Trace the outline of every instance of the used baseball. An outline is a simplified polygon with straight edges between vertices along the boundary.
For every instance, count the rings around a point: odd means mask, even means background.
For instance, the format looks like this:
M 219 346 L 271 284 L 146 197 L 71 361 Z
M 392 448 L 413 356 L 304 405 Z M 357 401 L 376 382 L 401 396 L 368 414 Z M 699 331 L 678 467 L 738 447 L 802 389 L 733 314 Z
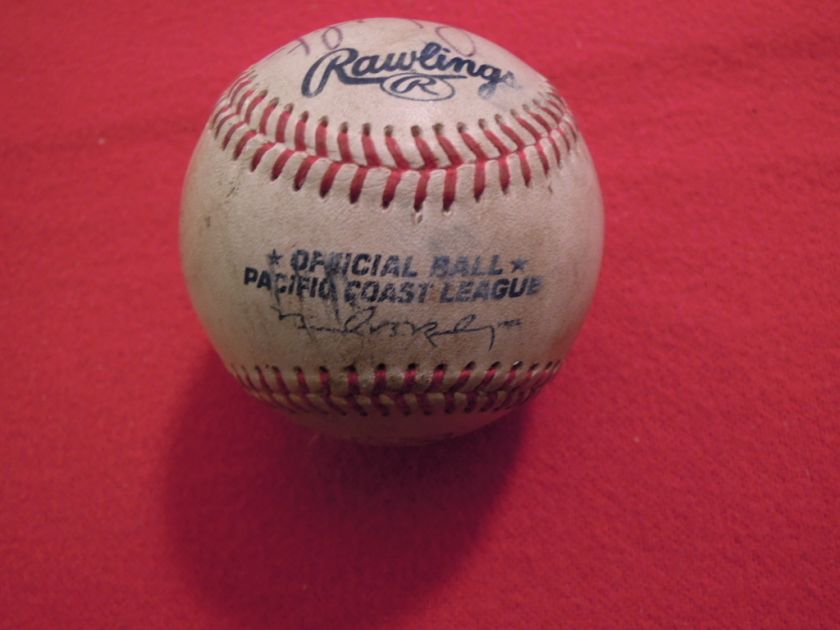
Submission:
M 180 231 L 183 267 L 192 302 L 225 364 L 247 391 L 321 432 L 365 442 L 411 444 L 447 438 L 487 424 L 535 395 L 557 372 L 582 323 L 595 289 L 602 253 L 603 213 L 598 181 L 590 155 L 569 108 L 547 79 L 501 47 L 456 27 L 405 19 L 365 19 L 334 25 L 296 39 L 242 73 L 219 100 L 195 149 L 184 185 Z

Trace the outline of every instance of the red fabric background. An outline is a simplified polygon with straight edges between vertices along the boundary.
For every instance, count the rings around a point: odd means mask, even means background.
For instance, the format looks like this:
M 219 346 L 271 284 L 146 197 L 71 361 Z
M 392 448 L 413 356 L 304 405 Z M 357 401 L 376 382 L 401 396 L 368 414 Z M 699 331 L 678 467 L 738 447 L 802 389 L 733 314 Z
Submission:
M 840 278 L 840 4 L 640 1 L 420 2 L 379 3 L 153 2 L 141 3 L 11 3 L 0 20 L 0 173 L 0 357 L 0 625 L 8 627 L 396 627 L 826 626 L 840 624 Z M 471 437 L 417 451 L 362 448 L 312 437 L 242 393 L 213 354 L 188 301 L 178 265 L 177 226 L 180 185 L 190 152 L 214 101 L 240 70 L 299 34 L 329 23 L 378 14 L 412 16 L 459 25 L 497 41 L 552 78 L 575 110 L 599 167 L 607 211 L 606 259 L 594 308 L 561 376 L 537 400 L 508 419 Z

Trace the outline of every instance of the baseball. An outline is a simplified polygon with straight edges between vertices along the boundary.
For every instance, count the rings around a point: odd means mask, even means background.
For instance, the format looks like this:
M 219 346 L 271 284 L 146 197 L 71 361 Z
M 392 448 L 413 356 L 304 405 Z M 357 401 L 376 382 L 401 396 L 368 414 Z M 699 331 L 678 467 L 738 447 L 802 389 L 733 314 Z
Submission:
M 331 435 L 370 443 L 419 444 L 455 436 L 483 426 L 533 397 L 556 375 L 585 317 L 595 289 L 602 255 L 603 209 L 597 177 L 588 149 L 566 102 L 545 77 L 496 44 L 455 27 L 407 19 L 363 19 L 327 27 L 294 40 L 243 72 L 219 99 L 195 149 L 183 186 L 180 231 L 183 270 L 194 307 L 227 368 L 251 395 L 277 407 L 299 423 Z

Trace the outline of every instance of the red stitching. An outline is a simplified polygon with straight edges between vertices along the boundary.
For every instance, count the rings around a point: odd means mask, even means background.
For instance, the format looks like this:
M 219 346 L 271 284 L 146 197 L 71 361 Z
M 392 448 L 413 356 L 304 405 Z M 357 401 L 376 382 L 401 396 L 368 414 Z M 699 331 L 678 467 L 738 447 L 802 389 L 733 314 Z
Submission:
M 541 116 L 537 113 L 533 111 L 527 104 L 523 105 L 523 109 L 543 127 L 547 133 L 550 133 L 552 128 L 546 120 Z M 533 99 L 532 102 L 536 107 L 539 107 L 539 102 L 535 99 Z M 535 134 L 535 139 L 539 139 Z
M 248 142 L 256 136 L 257 132 L 254 130 L 248 130 L 242 137 L 238 142 L 235 148 L 233 155 L 234 159 L 238 159 Z
M 354 368 L 350 367 L 347 371 L 347 376 L 348 392 L 344 399 L 352 409 L 363 416 L 368 416 L 367 412 L 359 405 L 356 399 L 360 394 L 360 387 L 358 381 L 358 374 Z
M 235 110 L 236 114 L 241 114 L 243 108 L 248 98 L 254 94 L 255 89 L 251 89 L 244 92 L 239 99 Z
M 492 402 L 488 401 L 488 404 L 483 407 L 481 411 L 495 410 L 501 407 L 514 390 L 513 384 L 515 381 L 518 370 L 521 366 L 521 362 L 517 362 L 512 365 L 502 385 L 491 393 Z M 497 400 L 499 392 L 504 392 L 508 395 L 497 404 Z
M 524 377 L 513 389 L 509 395 L 499 408 L 507 409 L 522 402 L 525 394 L 530 390 L 529 386 L 533 379 L 534 371 L 539 367 L 538 364 L 534 364 L 529 368 Z
M 377 167 L 381 165 L 381 163 L 372 139 L 370 135 L 370 124 L 364 124 L 362 132 L 362 143 L 365 156 L 368 166 Z
M 427 196 L 427 189 L 430 176 L 432 170 L 436 169 L 438 164 L 437 159 L 426 141 L 422 138 L 420 127 L 414 126 L 411 130 L 416 146 L 424 162 L 424 167 L 419 170 L 420 176 L 417 185 L 414 204 L 415 211 L 420 211 Z
M 304 183 L 311 167 L 319 158 L 316 156 L 307 156 L 299 167 L 294 179 L 294 190 L 300 190 Z
M 549 167 L 548 162 L 541 144 L 542 134 L 530 123 L 522 116 L 512 110 L 511 114 L 517 122 L 531 134 L 534 140 L 533 145 L 537 152 L 542 165 L 544 174 L 548 173 Z M 523 105 L 523 110 L 536 120 L 540 124 L 545 128 L 546 132 L 550 133 L 550 127 L 541 117 L 533 114 L 527 105 Z
M 251 171 L 255 170 L 267 152 L 278 144 L 284 145 L 271 170 L 271 179 L 277 179 L 294 153 L 303 153 L 292 181 L 293 189 L 298 190 L 305 185 L 316 162 L 327 159 L 328 164 L 318 170 L 317 185 L 321 196 L 326 198 L 334 186 L 338 172 L 345 165 L 354 167 L 347 194 L 351 203 L 357 202 L 365 189 L 370 169 L 387 169 L 387 175 L 375 186 L 383 207 L 387 209 L 393 201 L 406 173 L 417 173 L 412 182 L 413 208 L 421 212 L 428 199 L 433 174 L 440 171 L 442 182 L 439 204 L 448 212 L 456 201 L 459 179 L 472 172 L 473 199 L 480 201 L 488 185 L 488 164 L 495 161 L 498 186 L 506 194 L 511 186 L 511 161 L 515 156 L 526 187 L 533 181 L 537 158 L 545 177 L 553 166 L 559 166 L 565 153 L 570 152 L 578 139 L 578 133 L 567 104 L 552 88 L 521 106 L 521 110 L 510 110 L 508 119 L 496 114 L 493 127 L 484 120 L 478 120 L 479 136 L 469 133 L 463 123 L 457 124 L 457 135 L 448 136 L 440 123 L 431 126 L 434 132 L 427 140 L 419 126 L 410 128 L 415 152 L 411 160 L 422 159 L 422 165 L 412 164 L 390 126 L 384 127 L 383 141 L 388 162 L 383 161 L 369 123 L 363 124 L 360 135 L 361 156 L 355 156 L 350 141 L 347 123 L 341 123 L 335 136 L 339 156 L 331 156 L 329 146 L 329 122 L 325 116 L 315 122 L 307 111 L 301 112 L 292 125 L 294 105 L 289 103 L 275 116 L 280 103 L 278 98 L 269 98 L 268 89 L 259 89 L 254 71 L 250 70 L 235 80 L 219 101 L 208 125 L 224 150 L 233 143 L 232 159 L 248 156 Z M 554 160 L 550 160 L 546 142 L 550 145 Z M 275 119 L 273 134 L 268 129 Z M 248 149 L 256 138 L 256 148 Z M 535 148 L 529 157 L 529 147 Z M 309 126 L 316 125 L 310 133 Z
M 562 117 L 552 111 L 544 105 L 538 104 L 537 107 L 550 117 L 551 117 L 555 124 L 555 125 L 559 125 L 562 121 Z
M 304 409 L 298 406 L 292 399 L 288 388 L 283 378 L 280 370 L 276 367 L 272 367 L 276 383 L 280 391 L 282 397 L 286 400 L 288 405 L 292 411 L 303 411 Z M 259 368 L 257 368 L 258 372 Z M 260 373 L 262 375 L 261 370 Z
M 552 146 L 554 152 L 556 163 L 559 165 L 561 161 L 560 149 L 553 135 L 548 135 L 548 139 Z
M 274 142 L 266 142 L 257 149 L 252 158 L 250 166 L 251 171 L 254 171 L 256 169 L 265 153 L 273 147 L 276 146 Z
M 331 389 L 330 376 L 328 371 L 324 366 L 319 369 L 319 376 L 321 387 L 321 400 L 332 410 L 342 415 L 346 415 L 346 412 L 333 402 L 332 398 Z
M 437 392 L 442 388 L 446 372 L 446 365 L 438 365 L 433 372 L 431 381 L 426 391 L 427 392 Z
M 273 180 L 278 178 L 286 164 L 289 159 L 295 152 L 290 149 L 285 149 L 278 157 L 272 169 L 271 179 Z
M 319 193 L 321 197 L 326 197 L 331 188 L 336 175 L 342 166 L 342 164 L 337 162 L 331 162 L 327 170 L 322 179 Z
M 310 393 L 310 389 L 303 370 L 299 368 L 295 368 L 296 379 L 300 390 L 300 397 L 304 402 L 302 406 L 308 411 L 322 411 L 317 407 L 309 400 Z
M 228 130 L 226 134 L 222 143 L 222 150 L 226 149 L 234 133 L 240 128 L 247 124 L 243 121 L 239 121 Z
M 306 150 L 305 134 L 307 121 L 309 116 L 308 112 L 303 112 L 300 116 L 295 126 L 294 138 L 295 150 L 302 152 Z
M 413 207 L 415 211 L 419 212 L 421 210 L 427 194 L 427 187 L 429 179 L 429 172 L 426 168 L 420 171 L 420 178 L 417 183 L 416 186 L 415 198 Z
M 563 138 L 567 151 L 570 150 L 571 145 L 569 140 L 565 132 L 562 127 L 561 125 L 557 130 Z
M 327 120 L 323 118 L 316 129 L 316 135 L 315 139 L 316 145 L 315 150 L 318 157 L 327 157 L 328 155 L 326 144 Z
M 478 393 L 485 390 L 495 376 L 499 364 L 494 362 L 487 371 L 484 377 L 477 387 L 472 391 L 470 393 L 465 411 L 465 412 L 469 412 L 473 411 L 478 401 Z
M 225 99 L 229 99 L 234 89 L 243 81 L 249 78 L 250 74 L 250 71 L 245 71 L 239 75 L 227 89 L 224 93 L 222 97 L 219 101 L 221 104 Z
M 350 150 L 347 124 L 343 123 L 340 128 L 337 140 L 342 161 L 346 163 L 353 163 L 352 154 Z
M 544 149 L 542 145 L 542 141 L 538 141 L 535 145 L 541 164 L 543 168 L 543 172 L 547 175 L 549 170 L 549 162 Z
M 291 401 L 287 398 L 278 400 L 276 392 L 269 385 L 262 371 L 258 366 L 255 369 L 257 373 L 261 391 L 252 393 L 261 400 L 268 402 L 271 404 L 282 407 L 289 410 L 293 410 L 291 407 Z
M 265 379 L 260 369 L 256 367 L 256 379 L 260 385 L 255 384 L 247 370 L 242 368 L 244 376 L 239 374 L 238 370 L 234 370 L 236 377 L 249 394 L 262 401 L 275 406 L 279 406 L 291 412 L 295 412 L 290 400 L 277 397 L 277 393 L 271 388 Z
M 351 183 L 349 197 L 350 203 L 355 203 L 358 199 L 360 197 L 366 176 L 368 171 L 368 167 L 360 166 L 356 172 Z
M 537 378 L 532 386 L 522 400 L 523 403 L 539 393 L 545 384 L 547 384 L 553 377 L 556 374 L 557 368 L 555 368 L 553 362 L 548 362 L 542 372 Z
M 400 408 L 406 416 L 411 413 L 411 409 L 406 400 L 405 395 L 411 392 L 415 386 L 416 376 L 416 366 L 412 363 L 404 373 L 402 386 L 394 398 L 395 402 Z
M 237 115 L 233 112 L 227 114 L 221 118 L 219 120 L 214 128 L 214 137 L 218 138 L 220 132 L 225 123 L 234 118 Z
M 263 89 L 255 99 L 251 101 L 246 110 L 245 117 L 245 121 L 250 124 L 252 114 L 257 105 L 261 103 L 267 95 L 267 91 Z
M 267 133 L 267 126 L 268 120 L 270 116 L 279 103 L 279 99 L 273 98 L 268 104 L 261 117 L 259 125 L 259 129 L 260 133 L 266 135 Z
M 217 128 L 217 124 L 222 116 L 229 111 L 229 107 L 222 107 L 217 110 L 211 118 L 209 124 L 210 128 L 216 130 Z
M 486 127 L 486 121 L 480 121 L 479 124 L 485 135 L 501 155 L 507 155 L 511 153 L 494 132 Z M 498 160 L 500 181 L 502 192 L 506 194 L 510 183 L 510 172 L 507 160 Z
M 293 106 L 290 104 L 285 107 L 281 113 L 277 123 L 275 134 L 275 138 L 277 142 L 281 143 L 285 142 L 285 132 L 287 124 L 292 112 Z
M 446 154 L 450 162 L 450 166 L 446 168 L 444 184 L 443 203 L 443 210 L 448 211 L 455 199 L 457 182 L 457 169 L 464 161 L 453 145 L 443 134 L 442 125 L 436 125 L 435 129 L 437 141 L 441 146 Z
M 237 379 L 244 388 L 250 390 L 254 390 L 253 384 L 251 381 L 247 371 L 243 367 L 244 375 L 240 374 L 234 367 L 234 374 Z
M 453 413 L 456 408 L 455 393 L 464 386 L 470 377 L 475 364 L 471 363 L 462 370 L 458 378 L 445 394 L 445 402 L 444 413 Z
M 497 123 L 504 133 L 513 141 L 516 146 L 516 154 L 518 155 L 525 185 L 529 187 L 531 180 L 531 172 L 530 165 L 524 150 L 526 145 L 523 139 L 509 126 L 505 124 L 501 116 L 497 115 L 495 119 Z
M 402 176 L 400 170 L 392 170 L 389 175 L 384 187 L 382 203 L 384 208 L 388 208 L 396 193 L 396 190 L 401 180 Z
M 472 151 L 476 158 L 475 164 L 474 187 L 474 197 L 477 202 L 483 193 L 485 186 L 485 166 L 488 159 L 484 151 L 475 139 L 469 134 L 468 134 L 464 125 L 459 125 L 458 130 L 461 137 L 468 148 Z
M 399 145 L 396 139 L 393 137 L 391 128 L 387 127 L 385 131 L 385 138 L 386 146 L 394 160 L 396 165 L 399 170 L 411 170 L 411 165 L 405 158 Z
M 241 78 L 237 84 L 235 84 L 235 87 L 232 87 L 229 97 L 231 101 L 235 100 L 240 90 L 251 84 L 255 77 L 254 73 L 245 73 Z
M 242 75 L 233 83 L 220 101 L 220 104 L 227 100 L 227 103 L 223 106 L 219 108 L 213 118 L 211 119 L 210 126 L 213 127 L 221 114 L 228 112 L 231 108 L 233 103 L 239 90 L 248 85 L 254 79 L 247 72 Z
M 374 373 L 374 381 L 370 397 L 373 405 L 379 413 L 384 416 L 388 416 L 390 412 L 389 408 L 382 403 L 380 397 L 387 389 L 387 374 L 384 366 L 378 366 Z
M 391 171 L 385 185 L 382 202 L 384 208 L 388 208 L 396 193 L 396 190 L 402 178 L 403 172 L 411 169 L 410 163 L 406 160 L 398 143 L 393 136 L 391 127 L 385 127 L 385 143 L 388 150 L 397 167 Z
M 317 376 L 309 379 L 301 367 L 293 367 L 294 378 L 287 383 L 280 368 L 273 366 L 263 369 L 255 367 L 252 372 L 246 367 L 230 366 L 231 371 L 243 387 L 253 396 L 282 407 L 293 413 L 334 413 L 345 416 L 348 411 L 365 416 L 373 414 L 388 417 L 395 409 L 406 415 L 417 413 L 431 414 L 440 404 L 433 404 L 432 399 L 442 400 L 442 410 L 444 414 L 498 411 L 522 404 L 538 393 L 556 374 L 560 366 L 560 362 L 549 362 L 541 370 L 539 364 L 534 364 L 521 376 L 522 362 L 517 362 L 508 369 L 502 383 L 491 390 L 492 384 L 500 373 L 498 362 L 492 365 L 480 376 L 475 364 L 471 362 L 457 373 L 457 377 L 447 386 L 448 365 L 438 365 L 431 372 L 428 387 L 416 392 L 418 369 L 413 363 L 403 372 L 401 382 L 395 386 L 389 385 L 386 365 L 378 365 L 365 385 L 353 366 L 343 370 L 347 390 L 345 395 L 335 395 L 333 387 L 337 381 L 326 367 L 319 367 Z M 417 401 L 416 409 L 408 402 L 412 396 Z M 273 382 L 266 377 L 267 370 L 274 374 Z M 320 385 L 313 391 L 310 380 Z M 291 391 L 289 383 L 295 383 L 295 390 Z M 469 383 L 478 381 L 472 388 Z M 343 406 L 335 401 L 344 401 Z

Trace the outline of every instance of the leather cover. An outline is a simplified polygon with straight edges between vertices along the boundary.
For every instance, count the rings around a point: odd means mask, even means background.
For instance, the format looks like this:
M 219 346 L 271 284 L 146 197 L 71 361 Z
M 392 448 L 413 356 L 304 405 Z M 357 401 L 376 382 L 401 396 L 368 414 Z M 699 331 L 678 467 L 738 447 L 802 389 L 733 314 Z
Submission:
M 184 271 L 194 304 L 224 362 L 249 391 L 320 430 L 361 440 L 416 443 L 459 434 L 487 423 L 533 395 L 556 373 L 582 323 L 594 291 L 601 260 L 603 219 L 600 190 L 589 152 L 566 104 L 545 78 L 511 54 L 480 37 L 449 26 L 404 19 L 368 19 L 326 27 L 287 44 L 240 75 L 218 102 L 195 150 L 184 187 L 181 235 Z

